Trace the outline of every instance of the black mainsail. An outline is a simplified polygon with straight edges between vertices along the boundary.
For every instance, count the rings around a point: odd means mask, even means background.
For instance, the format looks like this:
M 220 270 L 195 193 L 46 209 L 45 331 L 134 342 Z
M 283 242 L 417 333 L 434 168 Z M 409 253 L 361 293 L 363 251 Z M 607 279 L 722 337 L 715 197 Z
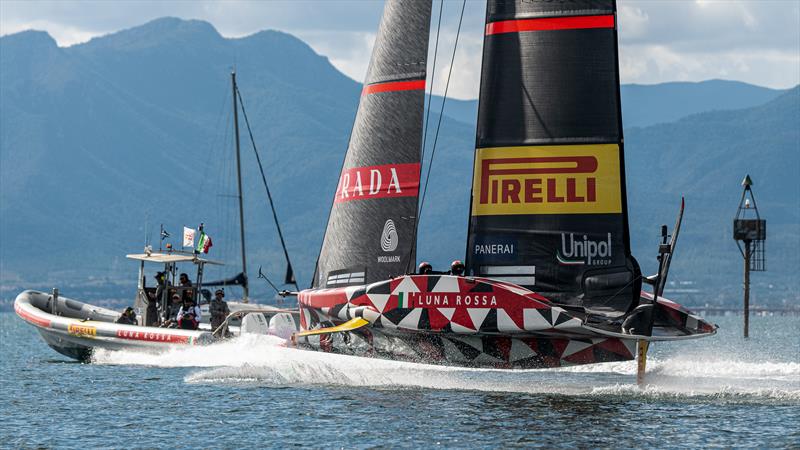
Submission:
M 581 305 L 601 312 L 618 313 L 627 311 L 639 297 L 641 279 L 638 266 L 630 251 L 620 102 L 616 18 L 616 6 L 613 0 L 530 1 L 488 0 L 487 9 L 467 257 L 467 266 L 470 274 L 502 279 L 530 288 L 560 302 Z
M 371 59 L 348 149 L 334 199 L 313 282 L 313 288 L 361 285 L 404 274 L 414 256 L 414 241 L 420 168 L 420 159 L 428 40 L 431 12 L 431 1 L 387 0 Z

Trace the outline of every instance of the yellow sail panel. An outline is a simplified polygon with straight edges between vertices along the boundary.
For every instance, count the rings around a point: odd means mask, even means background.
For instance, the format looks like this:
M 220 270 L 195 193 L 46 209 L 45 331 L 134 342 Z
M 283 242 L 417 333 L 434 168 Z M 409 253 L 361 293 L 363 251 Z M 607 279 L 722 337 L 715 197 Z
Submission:
M 587 145 L 521 146 L 485 148 L 478 148 L 474 173 L 472 211 L 472 216 L 560 214 L 597 214 L 620 213 L 622 209 L 622 192 L 620 170 L 620 150 L 618 144 L 593 144 Z

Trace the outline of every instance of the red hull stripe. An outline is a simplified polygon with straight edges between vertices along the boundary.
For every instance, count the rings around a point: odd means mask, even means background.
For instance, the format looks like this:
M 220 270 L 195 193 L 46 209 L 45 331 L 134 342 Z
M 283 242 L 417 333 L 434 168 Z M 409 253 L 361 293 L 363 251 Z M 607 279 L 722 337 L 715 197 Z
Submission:
M 552 30 L 587 29 L 602 28 L 614 28 L 615 22 L 613 15 L 595 15 L 593 16 L 583 16 L 511 20 L 487 23 L 485 35 L 489 35 L 535 31 Z
M 395 82 L 375 83 L 364 86 L 362 93 L 362 96 L 376 93 L 400 91 L 415 90 L 425 90 L 425 80 L 424 80 L 400 81 Z
M 42 318 L 30 313 L 21 307 L 15 306 L 15 310 L 17 314 L 25 320 L 29 322 L 45 328 L 49 328 L 51 324 L 50 319 Z

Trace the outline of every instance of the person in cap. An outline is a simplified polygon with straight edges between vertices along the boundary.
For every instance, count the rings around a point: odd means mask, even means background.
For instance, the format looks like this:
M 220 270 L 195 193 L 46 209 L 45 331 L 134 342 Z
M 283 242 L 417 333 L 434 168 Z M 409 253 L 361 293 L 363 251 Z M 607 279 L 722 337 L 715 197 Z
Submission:
M 224 300 L 224 291 L 221 289 L 217 289 L 214 296 L 209 305 L 210 322 L 212 330 L 216 330 L 225 320 L 230 313 L 229 305 Z
M 170 320 L 176 320 L 178 312 L 182 306 L 182 301 L 181 297 L 178 293 L 174 293 L 171 298 L 171 300 L 168 309 L 168 314 L 167 318 Z
M 185 299 L 177 315 L 177 323 L 179 328 L 184 329 L 194 330 L 198 329 L 202 313 L 199 306 L 195 305 L 190 299 Z

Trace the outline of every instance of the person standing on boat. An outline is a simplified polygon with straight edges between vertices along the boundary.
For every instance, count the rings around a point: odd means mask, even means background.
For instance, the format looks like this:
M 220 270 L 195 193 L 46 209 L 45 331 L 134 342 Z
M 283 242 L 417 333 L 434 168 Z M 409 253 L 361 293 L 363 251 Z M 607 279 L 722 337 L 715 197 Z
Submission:
M 198 329 L 201 316 L 201 312 L 200 307 L 196 305 L 190 299 L 185 299 L 177 315 L 177 319 L 178 327 L 182 329 L 187 329 L 194 330 Z
M 230 313 L 229 305 L 224 300 L 224 291 L 218 288 L 215 292 L 215 296 L 209 305 L 209 312 L 211 316 L 210 320 L 212 331 L 217 329 L 225 320 Z
M 181 273 L 179 277 L 180 286 L 181 292 L 181 297 L 184 301 L 188 299 L 194 301 L 193 291 L 192 287 L 192 283 L 186 273 Z
M 167 314 L 165 315 L 167 320 L 171 317 L 168 315 L 169 309 L 168 304 L 162 304 L 162 301 L 164 290 L 170 287 L 170 283 L 166 276 L 166 272 L 160 271 L 155 274 L 156 285 L 157 284 L 155 295 L 155 301 L 156 305 L 160 308 L 166 308 Z

